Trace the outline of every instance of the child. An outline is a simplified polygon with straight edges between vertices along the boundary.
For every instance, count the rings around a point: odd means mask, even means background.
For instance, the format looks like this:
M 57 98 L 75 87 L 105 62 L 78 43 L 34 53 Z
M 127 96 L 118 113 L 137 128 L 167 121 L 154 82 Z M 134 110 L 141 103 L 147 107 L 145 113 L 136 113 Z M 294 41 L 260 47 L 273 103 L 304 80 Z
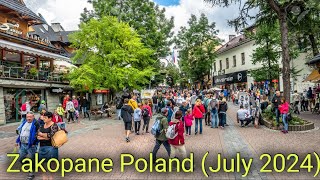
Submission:
M 193 118 L 192 111 L 193 110 L 189 109 L 188 108 L 187 113 L 184 118 L 185 125 L 186 127 L 186 133 L 187 137 L 189 135 L 191 135 L 191 129 Z
M 142 106 L 140 102 L 138 105 L 138 109 L 137 107 L 134 111 L 134 117 L 135 131 L 136 135 L 139 135 L 139 132 L 141 124 L 141 112 L 142 114 L 141 108 Z
M 63 122 L 63 115 L 65 114 L 65 110 L 63 109 L 62 104 L 59 104 L 56 110 L 59 116 L 60 116 L 62 120 Z

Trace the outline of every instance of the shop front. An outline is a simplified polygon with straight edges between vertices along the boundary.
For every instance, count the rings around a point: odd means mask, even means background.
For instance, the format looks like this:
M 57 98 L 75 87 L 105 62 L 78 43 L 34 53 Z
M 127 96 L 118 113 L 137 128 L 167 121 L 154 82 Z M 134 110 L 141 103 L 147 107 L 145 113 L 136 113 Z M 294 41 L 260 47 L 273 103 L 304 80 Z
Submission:
M 214 85 L 220 87 L 221 89 L 225 89 L 224 88 L 233 90 L 240 89 L 247 89 L 248 87 L 247 82 L 248 80 L 247 75 L 247 71 L 242 71 L 238 72 L 235 72 L 233 73 L 216 76 L 214 78 Z

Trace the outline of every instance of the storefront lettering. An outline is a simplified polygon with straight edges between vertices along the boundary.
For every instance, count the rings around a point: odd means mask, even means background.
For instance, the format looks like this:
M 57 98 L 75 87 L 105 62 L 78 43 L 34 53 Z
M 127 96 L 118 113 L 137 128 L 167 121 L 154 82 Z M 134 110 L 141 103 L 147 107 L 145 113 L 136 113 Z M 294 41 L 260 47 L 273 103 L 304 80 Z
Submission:
M 21 35 L 22 33 L 21 31 L 17 30 L 19 28 L 19 24 L 5 23 L 0 23 L 0 30 L 5 31 L 8 33 L 12 33 L 14 34 Z
M 247 72 L 245 71 L 240 71 L 242 72 L 237 72 L 229 74 L 227 74 L 216 76 L 214 77 L 214 81 L 216 85 L 222 85 L 227 84 L 238 83 L 247 82 Z
M 40 38 L 38 35 L 32 34 L 27 33 L 26 36 L 26 38 L 30 40 L 39 42 L 40 43 L 51 44 L 51 43 L 48 38 L 49 37 L 45 38 Z

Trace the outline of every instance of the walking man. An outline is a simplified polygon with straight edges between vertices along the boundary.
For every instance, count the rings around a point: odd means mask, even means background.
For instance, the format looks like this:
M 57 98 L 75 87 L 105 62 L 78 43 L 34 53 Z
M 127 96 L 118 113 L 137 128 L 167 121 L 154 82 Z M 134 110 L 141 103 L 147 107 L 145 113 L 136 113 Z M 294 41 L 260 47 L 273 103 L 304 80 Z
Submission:
M 274 111 L 276 115 L 276 118 L 277 126 L 279 126 L 279 117 L 280 119 L 279 104 L 282 102 L 280 102 L 281 100 L 280 91 L 276 91 L 276 93 L 272 100 L 273 105 L 274 107 Z
M 129 101 L 126 97 L 126 99 L 124 99 L 124 104 L 125 104 L 121 109 L 121 118 L 123 119 L 125 128 L 126 142 L 130 142 L 130 138 L 129 137 L 132 125 L 133 117 L 134 110 L 133 109 L 128 103 L 129 103 Z
M 162 144 L 165 148 L 167 152 L 169 157 L 170 157 L 171 150 L 170 145 L 168 142 L 168 140 L 166 137 L 166 132 L 168 128 L 168 120 L 167 122 L 168 109 L 166 108 L 162 108 L 161 110 L 161 114 L 158 118 L 160 119 L 160 135 L 156 137 L 156 142 L 152 152 L 152 154 L 154 165 L 156 162 L 156 156 L 159 149 Z

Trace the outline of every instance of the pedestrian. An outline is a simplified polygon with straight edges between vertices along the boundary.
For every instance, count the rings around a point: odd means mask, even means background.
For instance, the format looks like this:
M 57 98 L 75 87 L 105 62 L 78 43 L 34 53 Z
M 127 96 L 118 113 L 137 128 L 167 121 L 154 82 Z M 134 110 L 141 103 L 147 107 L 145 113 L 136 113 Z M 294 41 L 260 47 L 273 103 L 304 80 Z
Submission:
M 43 119 L 45 124 L 44 125 L 40 127 L 39 131 L 37 134 L 37 138 L 40 142 L 39 157 L 39 159 L 45 159 L 44 163 L 45 162 L 49 162 L 48 161 L 53 158 L 58 159 L 59 155 L 58 150 L 58 148 L 54 147 L 51 142 L 52 142 L 51 139 L 54 135 L 59 129 L 58 125 L 52 121 L 53 114 L 51 112 L 47 112 L 43 115 Z M 49 178 L 44 175 L 43 179 L 53 179 L 51 175 L 50 176 Z M 72 104 L 71 98 L 70 101 L 67 103 L 71 102 Z M 50 168 L 54 169 L 53 167 Z
M 212 100 L 211 100 L 209 105 L 209 109 L 211 113 L 211 128 L 218 128 L 219 117 L 218 116 L 219 102 L 216 98 L 215 95 Z
M 158 111 L 158 100 L 157 93 L 154 93 L 153 98 L 152 96 L 152 100 L 153 108 L 152 106 L 153 110 L 153 114 L 157 113 Z
M 190 108 L 188 103 L 186 102 L 188 101 L 182 100 L 182 104 L 179 109 L 181 112 L 182 110 L 182 119 L 183 119 L 188 109 Z
M 65 110 L 63 109 L 62 104 L 59 104 L 56 110 L 59 116 L 60 116 L 62 120 L 63 122 L 63 115 L 65 114 Z
M 296 89 L 294 92 L 293 98 L 294 104 L 294 113 L 299 114 L 300 114 L 299 107 L 299 102 L 301 98 L 300 97 L 299 93 L 298 93 Z
M 66 106 L 66 111 L 68 114 L 68 123 L 70 123 L 70 119 L 73 121 L 71 122 L 75 122 L 74 118 L 74 114 L 75 110 L 74 105 L 71 99 L 69 99 L 69 101 Z
M 205 109 L 203 105 L 201 100 L 199 99 L 197 99 L 193 110 L 193 115 L 195 118 L 195 135 L 197 135 L 198 131 L 198 127 L 200 123 L 200 134 L 202 134 L 202 124 L 203 114 L 205 113 Z
M 31 103 L 32 105 L 31 101 L 28 101 L 23 104 L 22 105 L 20 109 L 21 111 L 21 115 L 22 119 L 26 119 L 26 117 L 27 113 L 31 111 L 32 106 Z
M 279 106 L 281 102 L 281 100 L 280 91 L 276 91 L 276 93 L 273 98 L 272 101 L 274 110 L 276 117 L 277 128 L 278 126 L 279 128 L 279 116 L 280 118 Z
M 86 118 L 86 114 L 87 116 L 90 121 L 90 114 L 88 113 L 89 103 L 85 96 L 83 96 L 83 98 L 81 102 L 82 111 L 84 115 L 84 118 Z
M 288 102 L 286 102 L 285 98 L 281 98 L 281 104 L 279 106 L 279 111 L 281 115 L 283 124 L 284 124 L 284 129 L 281 131 L 285 134 L 288 133 L 288 117 L 287 119 L 289 111 L 289 106 Z
M 193 110 L 197 99 L 196 93 L 193 93 L 192 97 L 191 95 L 191 102 L 192 108 Z
M 173 113 L 172 102 L 170 101 L 169 100 L 166 107 L 168 110 L 168 114 L 167 118 L 168 122 L 170 122 L 172 118 Z
M 219 107 L 218 111 L 219 115 L 219 124 L 220 128 L 224 129 L 223 128 L 225 127 L 226 123 L 226 113 L 228 109 L 228 104 L 227 106 L 226 98 L 223 98 L 221 102 L 219 103 Z
M 120 96 L 116 96 L 115 103 L 116 101 L 116 107 L 117 117 L 120 121 L 121 120 L 120 115 L 121 117 L 121 109 L 123 105 L 123 100 Z
M 313 94 L 312 89 L 310 86 L 309 88 L 306 94 L 307 94 L 308 105 L 310 105 L 306 107 L 308 107 L 308 110 L 309 108 L 312 113 L 313 103 Z
M 243 105 L 240 105 L 240 109 L 237 112 L 237 123 L 241 122 L 241 127 L 244 127 L 249 125 L 252 119 L 251 117 L 250 119 L 250 112 L 246 109 L 245 109 Z M 243 123 L 246 122 L 245 124 Z
M 190 107 L 187 111 L 185 116 L 184 117 L 184 121 L 186 129 L 186 133 L 187 137 L 189 135 L 191 135 L 191 129 L 193 122 L 194 118 L 192 114 L 192 110 Z
M 74 114 L 73 114 L 77 121 L 78 121 L 78 116 L 77 118 L 76 114 L 79 109 L 79 103 L 76 97 L 77 96 L 72 96 L 72 101 L 74 105 L 74 110 L 75 108 Z
M 152 154 L 154 165 L 156 162 L 156 156 L 159 149 L 162 144 L 165 148 L 167 152 L 169 157 L 170 157 L 171 152 L 171 148 L 167 138 L 166 137 L 166 132 L 168 128 L 168 123 L 167 118 L 168 112 L 167 108 L 162 108 L 161 111 L 161 115 L 156 118 L 159 118 L 160 120 L 160 133 L 156 138 L 156 142 L 152 152 Z
M 135 95 L 134 94 L 130 100 L 129 99 L 128 105 L 130 105 L 134 111 L 138 106 L 137 101 L 137 96 Z
M 66 95 L 63 100 L 63 106 L 61 106 L 65 109 L 63 110 L 66 110 L 66 106 L 69 101 L 70 98 L 69 95 Z
M 151 118 L 152 120 L 152 112 L 151 108 L 148 104 L 148 100 L 145 100 L 143 103 L 143 105 L 141 109 L 142 111 L 142 118 L 144 123 L 143 126 L 142 130 L 142 134 L 144 134 L 144 130 L 146 130 L 146 133 L 149 133 L 149 123 Z
M 61 117 L 58 113 L 57 110 L 55 110 L 53 115 L 52 120 L 54 123 L 59 123 L 63 122 Z
M 132 121 L 133 117 L 132 117 L 134 112 L 133 108 L 129 105 L 129 101 L 126 97 L 126 99 L 124 99 L 124 105 L 121 109 L 121 118 L 123 119 L 125 128 L 126 142 L 130 142 L 130 138 L 129 137 L 132 125 Z
M 168 141 L 171 147 L 171 152 L 170 157 L 172 158 L 176 158 L 176 151 L 180 152 L 182 156 L 183 160 L 184 159 L 187 157 L 185 145 L 184 130 L 184 126 L 182 121 L 181 120 L 182 116 L 182 112 L 181 111 L 177 111 L 175 115 L 175 118 L 169 124 L 169 126 L 171 126 L 175 124 L 176 127 L 175 131 L 177 134 L 177 136 L 173 139 L 168 139 Z
M 139 133 L 141 125 L 142 113 L 142 109 L 141 111 L 142 106 L 141 103 L 138 103 L 138 109 L 137 107 L 134 111 L 134 117 L 135 131 L 136 135 L 137 135 L 141 134 Z
M 23 119 L 21 124 L 18 129 L 18 137 L 16 140 L 16 146 L 20 146 L 19 153 L 19 162 L 23 164 L 22 162 L 28 155 L 34 164 L 36 150 L 38 145 L 38 140 L 36 136 L 37 133 L 40 127 L 39 123 L 37 121 L 34 116 L 33 112 L 28 112 L 26 115 L 26 119 Z M 29 179 L 30 180 L 34 178 L 34 173 L 35 169 L 33 165 L 32 167 L 32 172 L 29 172 L 27 179 Z
M 209 109 L 209 105 L 212 100 L 212 98 L 211 94 L 207 94 L 205 99 L 204 100 L 204 101 L 205 113 L 206 111 L 205 116 L 205 124 L 208 126 L 210 126 L 211 120 L 211 115 Z
M 47 112 L 46 103 L 44 100 L 42 100 L 38 109 L 38 112 L 41 112 L 42 110 L 46 110 Z

